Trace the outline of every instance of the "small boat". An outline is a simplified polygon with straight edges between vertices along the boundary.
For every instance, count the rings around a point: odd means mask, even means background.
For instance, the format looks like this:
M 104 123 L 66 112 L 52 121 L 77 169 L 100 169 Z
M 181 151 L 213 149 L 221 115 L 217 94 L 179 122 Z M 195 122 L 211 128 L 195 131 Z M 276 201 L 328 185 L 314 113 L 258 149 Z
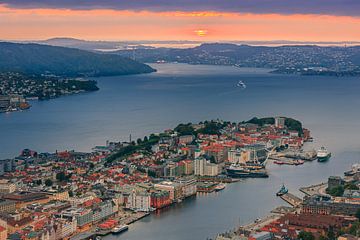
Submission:
M 331 156 L 331 153 L 329 152 L 328 151 L 325 147 L 321 147 L 317 152 L 317 158 L 319 162 L 324 162 L 328 160 Z
M 243 81 L 239 81 L 236 86 L 241 88 L 244 89 L 247 87 L 245 83 Z
M 113 234 L 118 234 L 128 230 L 128 225 L 119 225 L 121 226 L 114 227 L 111 231 Z
M 285 184 L 283 184 L 279 191 L 276 193 L 276 196 L 282 196 L 288 193 L 288 189 L 283 185 Z
M 286 164 L 284 162 L 280 161 L 274 161 L 274 163 L 278 165 L 281 165 Z
M 222 190 L 225 189 L 226 185 L 222 183 L 218 184 L 215 188 L 216 193 L 217 192 Z

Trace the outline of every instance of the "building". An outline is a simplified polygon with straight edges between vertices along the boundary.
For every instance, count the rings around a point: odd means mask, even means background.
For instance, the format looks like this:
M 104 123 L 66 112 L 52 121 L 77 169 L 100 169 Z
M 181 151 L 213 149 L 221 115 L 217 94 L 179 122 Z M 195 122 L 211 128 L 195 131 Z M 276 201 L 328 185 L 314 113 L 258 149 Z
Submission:
M 16 191 L 16 185 L 14 183 L 10 183 L 6 181 L 2 181 L 1 183 L 0 181 L 0 193 L 6 193 L 4 194 L 11 193 L 12 193 Z
M 164 181 L 154 185 L 154 187 L 157 191 L 158 190 L 168 191 L 170 199 L 172 202 L 177 201 L 181 199 L 183 199 L 183 194 L 181 185 L 177 183 L 169 181 Z
M 183 135 L 185 136 L 180 136 L 179 139 L 179 144 L 189 144 L 194 140 L 194 136 L 192 135 Z
M 6 212 L 7 213 L 11 212 L 15 212 L 16 208 L 15 202 L 10 200 L 8 200 L 0 199 L 0 213 Z
M 94 207 L 93 208 L 93 222 L 97 222 L 102 220 L 110 216 L 114 213 L 113 210 L 113 205 L 112 201 L 105 201 L 103 202 L 102 202 L 98 205 Z
M 315 195 L 304 199 L 301 210 L 302 213 L 312 214 L 327 215 L 341 215 L 354 216 L 358 209 L 360 209 L 360 204 L 356 204 L 341 202 L 333 202 L 330 197 L 321 195 Z
M 147 191 L 143 191 L 137 190 L 134 189 L 130 195 L 126 204 L 126 208 L 133 210 L 147 212 L 149 212 L 151 208 L 151 196 Z
M 152 208 L 154 208 L 159 209 L 170 205 L 171 203 L 172 205 L 172 201 L 170 198 L 170 193 L 167 191 L 156 191 L 151 193 L 151 197 L 150 204 Z
M 197 184 L 196 178 L 188 176 L 190 177 L 186 177 L 175 180 L 175 182 L 180 184 L 182 189 L 182 193 L 184 198 L 195 195 L 197 191 L 197 187 L 196 182 Z
M 16 204 L 16 208 L 19 209 L 28 205 L 35 203 L 46 203 L 50 201 L 50 199 L 47 195 L 43 193 L 21 192 L 12 192 L 14 193 L 5 194 L 3 197 L 3 199 L 11 200 L 15 202 Z
M 6 240 L 7 238 L 7 231 L 6 227 L 0 226 L 0 240 Z
M 190 175 L 194 174 L 194 161 L 190 160 L 186 160 L 182 161 L 184 162 L 184 174 L 186 175 Z
M 56 240 L 65 239 L 65 238 L 70 236 L 76 232 L 77 226 L 77 222 L 75 218 L 74 217 L 70 219 L 57 219 L 55 223 L 55 236 Z
M 220 168 L 218 164 L 212 163 L 203 158 L 199 158 L 194 161 L 194 174 L 198 176 L 216 176 L 220 174 Z
M 344 186 L 344 181 L 341 177 L 337 176 L 330 176 L 328 179 L 328 189 L 332 189 L 340 186 Z
M 284 128 L 285 126 L 285 118 L 283 117 L 275 117 L 275 127 L 278 128 Z
M 0 95 L 0 112 L 4 112 L 4 111 L 8 110 L 8 109 L 10 106 L 10 96 L 6 95 Z

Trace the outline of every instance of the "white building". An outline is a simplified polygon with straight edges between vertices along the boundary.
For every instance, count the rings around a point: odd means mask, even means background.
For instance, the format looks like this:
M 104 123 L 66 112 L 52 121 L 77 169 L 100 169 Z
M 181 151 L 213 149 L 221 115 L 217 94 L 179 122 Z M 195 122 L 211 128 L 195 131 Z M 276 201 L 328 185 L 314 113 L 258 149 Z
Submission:
M 150 211 L 151 206 L 151 202 L 150 195 L 149 193 L 145 191 L 141 191 L 133 190 L 129 197 L 125 207 L 133 210 L 146 212 Z

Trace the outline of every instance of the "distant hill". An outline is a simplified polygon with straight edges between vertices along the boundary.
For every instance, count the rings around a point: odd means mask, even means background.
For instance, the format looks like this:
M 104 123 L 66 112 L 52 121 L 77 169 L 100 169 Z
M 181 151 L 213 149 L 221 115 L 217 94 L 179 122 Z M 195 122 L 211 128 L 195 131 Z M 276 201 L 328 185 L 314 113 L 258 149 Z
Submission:
M 79 76 L 104 76 L 129 74 L 148 73 L 155 71 L 153 68 L 145 64 L 134 61 L 128 58 L 113 54 L 95 53 L 77 49 L 44 45 L 38 44 L 25 44 L 4 42 L 0 42 L 0 71 L 11 71 L 32 74 L 52 74 L 60 76 L 74 77 Z
M 313 45 L 302 45 L 282 46 L 274 47 L 241 45 L 226 43 L 207 43 L 196 47 L 184 49 L 166 48 L 123 50 L 116 51 L 116 53 L 122 56 L 134 56 L 137 61 L 146 62 L 155 62 L 159 61 L 195 64 L 228 65 L 242 67 L 250 67 L 275 69 L 273 73 L 280 73 L 312 75 L 354 76 L 360 75 L 360 47 L 325 47 Z

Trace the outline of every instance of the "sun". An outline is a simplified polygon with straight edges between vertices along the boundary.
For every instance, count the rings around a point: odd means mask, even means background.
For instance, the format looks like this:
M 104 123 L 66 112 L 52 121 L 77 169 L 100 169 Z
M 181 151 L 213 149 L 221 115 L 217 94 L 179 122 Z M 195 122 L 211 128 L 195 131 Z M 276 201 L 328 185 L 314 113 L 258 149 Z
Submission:
M 199 29 L 194 31 L 196 34 L 197 35 L 200 37 L 205 37 L 208 33 L 208 31 L 203 29 Z

